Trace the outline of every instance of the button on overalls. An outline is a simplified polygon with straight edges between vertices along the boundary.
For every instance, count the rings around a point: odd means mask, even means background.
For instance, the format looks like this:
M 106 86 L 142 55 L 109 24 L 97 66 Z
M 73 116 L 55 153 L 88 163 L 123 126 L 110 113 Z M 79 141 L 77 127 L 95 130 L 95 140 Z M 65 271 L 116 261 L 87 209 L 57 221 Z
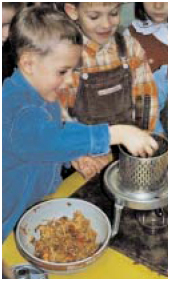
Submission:
M 116 68 L 107 71 L 103 71 L 95 73 L 82 73 L 81 75 L 79 87 L 73 111 L 78 120 L 86 124 L 96 124 L 108 122 L 110 125 L 121 124 L 132 124 L 132 94 L 131 96 L 132 81 L 131 72 L 127 63 L 126 54 L 126 47 L 124 39 L 121 35 L 117 33 L 115 37 L 118 51 L 122 64 Z

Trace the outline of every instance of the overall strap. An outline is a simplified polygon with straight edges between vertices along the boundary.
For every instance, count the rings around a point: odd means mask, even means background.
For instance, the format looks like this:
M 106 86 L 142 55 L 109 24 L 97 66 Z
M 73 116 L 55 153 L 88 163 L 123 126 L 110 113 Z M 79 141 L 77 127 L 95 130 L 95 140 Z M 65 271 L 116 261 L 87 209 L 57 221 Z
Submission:
M 115 35 L 115 40 L 117 47 L 117 49 L 120 59 L 124 61 L 126 60 L 127 62 L 127 48 L 126 43 L 124 37 L 120 32 L 116 32 Z

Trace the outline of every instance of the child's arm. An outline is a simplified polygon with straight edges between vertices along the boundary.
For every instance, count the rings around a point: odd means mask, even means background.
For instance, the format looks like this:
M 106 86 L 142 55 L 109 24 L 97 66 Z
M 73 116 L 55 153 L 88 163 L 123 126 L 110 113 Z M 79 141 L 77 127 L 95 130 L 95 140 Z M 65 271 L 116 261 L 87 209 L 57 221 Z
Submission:
M 22 109 L 13 122 L 10 138 L 13 151 L 20 155 L 21 159 L 29 161 L 54 161 L 65 162 L 74 160 L 86 155 L 100 155 L 107 154 L 110 149 L 110 136 L 107 124 L 89 126 L 76 122 L 61 122 L 61 116 L 60 107 L 56 105 L 55 113 L 59 117 L 54 119 L 51 116 L 50 112 L 43 108 L 34 107 L 30 107 Z
M 149 134 L 133 126 L 123 125 L 116 125 L 109 128 L 107 124 L 95 125 L 84 125 L 77 122 L 68 122 L 62 123 L 61 120 L 59 108 L 58 109 L 58 119 L 53 120 L 51 115 L 45 108 L 32 107 L 22 109 L 13 122 L 12 130 L 10 130 L 10 140 L 14 155 L 16 152 L 20 157 L 21 160 L 28 161 L 44 161 L 65 162 L 74 160 L 86 155 L 98 155 L 107 154 L 110 150 L 109 145 L 120 144 L 124 144 L 131 153 L 135 155 L 142 155 L 147 152 L 150 156 L 156 148 L 157 150 L 157 143 L 151 138 Z M 57 107 L 55 111 L 57 115 Z

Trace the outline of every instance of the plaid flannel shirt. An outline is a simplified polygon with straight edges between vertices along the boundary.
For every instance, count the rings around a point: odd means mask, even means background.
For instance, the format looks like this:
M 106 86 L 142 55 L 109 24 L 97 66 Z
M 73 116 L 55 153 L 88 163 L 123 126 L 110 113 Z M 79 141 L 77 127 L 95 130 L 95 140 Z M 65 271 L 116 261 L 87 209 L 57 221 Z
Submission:
M 72 84 L 69 88 L 57 93 L 59 101 L 64 108 L 73 107 L 75 101 L 77 90 L 79 85 L 79 81 L 80 73 L 91 73 L 113 69 L 121 65 L 122 63 L 117 52 L 117 48 L 114 37 L 110 39 L 108 43 L 103 47 L 93 42 L 84 36 L 84 43 L 82 55 L 82 67 L 79 71 L 75 71 L 72 78 Z M 127 48 L 127 62 L 130 67 L 132 75 L 132 98 L 135 109 L 136 98 L 139 96 L 150 96 L 151 100 L 150 112 L 149 121 L 149 130 L 153 132 L 157 120 L 158 110 L 157 90 L 150 67 L 149 66 L 144 51 L 136 39 L 130 35 L 124 35 L 125 40 Z

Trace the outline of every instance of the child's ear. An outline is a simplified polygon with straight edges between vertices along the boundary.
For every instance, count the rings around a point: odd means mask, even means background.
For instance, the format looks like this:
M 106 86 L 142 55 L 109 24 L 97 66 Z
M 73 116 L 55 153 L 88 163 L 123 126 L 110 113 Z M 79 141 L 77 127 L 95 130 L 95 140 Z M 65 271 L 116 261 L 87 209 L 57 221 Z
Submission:
M 65 12 L 71 19 L 75 21 L 78 20 L 78 13 L 77 9 L 73 4 L 67 3 L 66 3 L 64 7 Z
M 28 52 L 24 52 L 23 55 L 22 53 L 19 61 L 19 66 L 20 68 L 25 74 L 30 75 L 32 74 L 33 67 L 34 61 L 34 55 L 32 53 Z

